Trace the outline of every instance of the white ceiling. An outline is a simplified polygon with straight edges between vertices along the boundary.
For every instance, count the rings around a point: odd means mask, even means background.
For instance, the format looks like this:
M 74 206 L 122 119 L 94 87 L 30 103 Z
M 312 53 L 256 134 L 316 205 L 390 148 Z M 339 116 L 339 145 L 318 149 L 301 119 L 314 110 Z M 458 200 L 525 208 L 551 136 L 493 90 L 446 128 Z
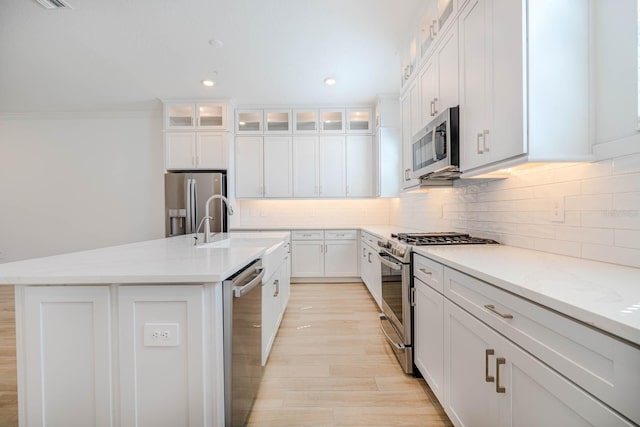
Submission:
M 399 86 L 399 49 L 406 36 L 408 25 L 424 0 L 68 0 L 74 10 L 46 10 L 34 0 L 0 0 L 0 112 L 31 112 L 142 109 L 156 104 L 157 99 L 172 98 L 232 97 L 237 104 L 293 104 L 370 102 L 377 93 L 397 93 Z M 218 72 L 215 88 L 204 88 L 199 81 L 213 75 L 214 70 Z M 339 81 L 333 88 L 323 85 L 323 78 L 333 75 Z M 222 47 L 211 46 L 209 40 L 218 38 L 225 43 Z

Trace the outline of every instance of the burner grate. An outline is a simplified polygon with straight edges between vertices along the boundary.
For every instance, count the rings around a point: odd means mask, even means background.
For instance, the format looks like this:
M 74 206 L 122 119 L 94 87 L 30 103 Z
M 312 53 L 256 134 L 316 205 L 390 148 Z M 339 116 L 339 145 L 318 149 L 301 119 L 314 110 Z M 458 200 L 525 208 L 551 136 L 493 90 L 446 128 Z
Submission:
M 404 233 L 392 234 L 393 237 L 401 241 L 414 246 L 437 245 L 445 245 L 490 244 L 499 244 L 495 240 L 473 237 L 468 234 L 456 233 L 450 233 L 446 232 L 444 233 Z

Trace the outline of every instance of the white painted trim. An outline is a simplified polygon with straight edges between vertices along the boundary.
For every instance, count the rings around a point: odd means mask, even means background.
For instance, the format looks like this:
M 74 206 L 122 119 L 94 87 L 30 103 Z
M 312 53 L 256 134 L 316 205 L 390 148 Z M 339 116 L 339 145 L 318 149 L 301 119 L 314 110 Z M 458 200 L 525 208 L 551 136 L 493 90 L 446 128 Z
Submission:
M 26 365 L 24 340 L 25 334 L 24 303 L 24 286 L 14 286 L 15 297 L 14 298 L 15 308 L 16 350 L 17 378 L 17 393 L 18 415 L 18 426 L 27 426 L 29 423 L 27 418 L 26 397 L 26 384 L 25 369 Z
M 33 112 L 11 113 L 0 113 L 0 120 L 50 120 L 73 119 L 101 119 L 124 118 L 161 118 L 162 114 L 162 109 L 159 105 L 155 108 L 146 110 L 98 111 L 68 112 Z

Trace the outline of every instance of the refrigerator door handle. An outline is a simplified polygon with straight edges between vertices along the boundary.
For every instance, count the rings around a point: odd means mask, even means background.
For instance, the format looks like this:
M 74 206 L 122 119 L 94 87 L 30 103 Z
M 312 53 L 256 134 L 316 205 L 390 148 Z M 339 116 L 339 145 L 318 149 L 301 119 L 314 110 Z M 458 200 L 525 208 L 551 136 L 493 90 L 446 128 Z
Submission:
M 192 210 L 192 222 L 193 232 L 195 233 L 197 230 L 197 218 L 198 214 L 197 193 L 197 181 L 196 179 L 192 179 L 192 205 L 193 203 Z
M 191 187 L 191 179 L 189 178 L 186 183 L 186 233 L 189 234 L 193 233 L 192 226 L 192 212 L 191 208 L 192 202 L 191 198 L 192 194 Z

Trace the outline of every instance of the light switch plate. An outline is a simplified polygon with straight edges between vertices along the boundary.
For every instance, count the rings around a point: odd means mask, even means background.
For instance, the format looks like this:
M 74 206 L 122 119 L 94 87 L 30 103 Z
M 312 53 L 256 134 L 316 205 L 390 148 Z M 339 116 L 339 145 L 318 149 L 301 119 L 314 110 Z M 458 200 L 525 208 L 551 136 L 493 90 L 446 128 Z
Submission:
M 144 346 L 158 346 L 162 347 L 175 346 L 179 346 L 179 324 L 175 323 L 146 323 L 144 326 Z

